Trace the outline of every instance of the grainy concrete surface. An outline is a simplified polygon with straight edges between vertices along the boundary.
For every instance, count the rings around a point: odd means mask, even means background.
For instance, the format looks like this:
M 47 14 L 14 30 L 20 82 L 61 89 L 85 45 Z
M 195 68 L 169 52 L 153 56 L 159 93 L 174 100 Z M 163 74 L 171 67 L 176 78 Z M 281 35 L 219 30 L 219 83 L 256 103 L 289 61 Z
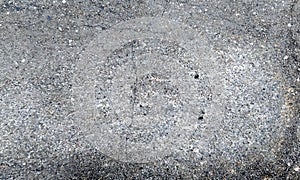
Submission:
M 275 1 L 226 1 L 171 0 L 167 1 L 122 1 L 70 0 L 48 1 L 22 0 L 18 1 L 0 0 L 0 179 L 199 179 L 203 178 L 262 179 L 266 178 L 283 179 L 300 179 L 300 138 L 299 111 L 300 94 L 299 36 L 300 2 L 296 0 Z

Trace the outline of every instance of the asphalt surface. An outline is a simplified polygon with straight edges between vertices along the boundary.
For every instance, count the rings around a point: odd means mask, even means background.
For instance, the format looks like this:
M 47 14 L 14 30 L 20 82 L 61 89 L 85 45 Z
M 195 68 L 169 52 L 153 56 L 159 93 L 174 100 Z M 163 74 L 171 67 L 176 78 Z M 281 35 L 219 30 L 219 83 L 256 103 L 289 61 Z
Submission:
M 300 2 L 296 0 L 284 1 L 198 1 L 194 0 L 168 1 L 98 1 L 94 0 L 28 1 L 0 0 L 0 179 L 200 179 L 204 178 L 215 179 L 229 178 L 234 179 L 300 179 L 300 173 L 300 90 L 300 62 L 299 58 L 300 28 Z

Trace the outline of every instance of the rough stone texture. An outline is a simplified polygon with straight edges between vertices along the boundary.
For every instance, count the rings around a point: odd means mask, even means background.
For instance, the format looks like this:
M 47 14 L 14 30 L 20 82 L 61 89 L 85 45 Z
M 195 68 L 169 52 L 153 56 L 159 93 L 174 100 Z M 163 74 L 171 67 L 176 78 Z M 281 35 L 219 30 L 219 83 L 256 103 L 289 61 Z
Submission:
M 235 179 L 250 178 L 300 179 L 300 163 L 299 86 L 300 80 L 299 46 L 300 40 L 300 2 L 296 0 L 276 1 L 216 1 L 179 0 L 175 1 L 85 1 L 81 0 L 43 1 L 28 0 L 24 1 L 2 0 L 0 6 L 0 179 L 167 179 L 231 178 Z M 111 151 L 103 146 L 110 137 L 113 145 L 118 138 L 119 144 L 112 146 Z M 158 145 L 162 148 L 146 152 L 147 146 L 152 148 Z M 174 32 L 174 37 L 166 32 Z M 179 133 L 182 137 L 174 138 Z M 103 82 L 109 80 L 105 86 Z

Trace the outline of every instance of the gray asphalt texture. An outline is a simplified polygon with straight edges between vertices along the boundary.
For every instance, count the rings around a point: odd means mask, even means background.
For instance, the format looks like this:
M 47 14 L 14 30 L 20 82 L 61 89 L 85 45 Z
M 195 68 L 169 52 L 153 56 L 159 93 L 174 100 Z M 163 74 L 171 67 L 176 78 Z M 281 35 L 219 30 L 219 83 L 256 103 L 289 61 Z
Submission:
M 216 179 L 228 178 L 233 179 L 300 179 L 300 55 L 300 2 L 296 0 L 274 1 L 265 0 L 223 1 L 172 0 L 164 1 L 128 1 L 64 0 L 44 1 L 30 0 L 26 1 L 0 0 L 0 179 L 201 179 L 205 178 Z M 205 43 L 198 50 L 191 44 L 183 45 L 183 55 L 180 47 L 188 38 L 190 32 L 199 33 L 199 39 Z M 133 98 L 133 103 L 123 101 L 131 91 L 118 89 L 122 86 L 134 84 L 136 97 L 141 97 L 146 91 L 152 95 L 148 98 Z M 187 60 L 191 51 L 201 56 L 203 60 L 180 63 L 180 58 Z M 105 142 L 110 140 L 115 143 L 117 135 L 126 139 L 116 145 L 112 144 L 109 148 L 105 147 Z M 196 129 L 186 132 L 181 132 L 180 127 L 184 126 L 186 121 L 190 126 L 197 125 Z M 126 64 L 126 52 L 135 63 L 144 62 L 145 66 Z M 151 21 L 150 30 L 139 32 L 138 27 Z M 103 108 L 102 104 L 104 95 L 111 100 L 110 106 Z M 160 35 L 167 31 L 180 33 L 175 37 Z M 200 61 L 205 67 L 201 71 L 192 65 Z M 109 72 L 116 67 L 119 69 L 107 78 L 102 72 Z M 105 61 L 104 65 L 92 58 L 94 54 Z M 165 59 L 155 66 L 151 63 L 152 59 Z M 135 121 L 141 114 L 147 121 L 143 123 Z M 97 114 L 89 113 L 90 106 L 97 107 Z M 108 124 L 117 118 L 111 114 L 113 112 L 123 120 Z M 160 116 L 166 124 L 156 127 Z M 133 114 L 131 119 L 125 122 L 126 113 Z M 158 73 L 142 74 L 152 68 Z M 187 82 L 185 76 L 190 70 L 191 80 Z M 191 95 L 193 88 L 198 88 L 197 95 Z M 140 126 L 146 128 L 140 133 L 135 128 Z M 92 98 L 84 96 L 90 91 L 94 93 Z M 148 145 L 156 151 L 146 152 Z M 166 27 L 158 27 L 160 22 L 165 22 Z M 107 87 L 102 86 L 107 80 L 111 80 Z M 184 118 L 175 118 L 182 111 Z M 171 80 L 173 76 L 178 77 L 178 82 Z M 140 146 L 134 146 L 136 141 L 142 142 Z M 100 120 L 90 126 L 91 120 Z M 155 130 L 144 133 L 148 127 Z M 104 133 L 110 129 L 114 132 L 110 134 Z M 107 50 L 108 56 L 100 57 Z M 134 32 L 139 37 L 132 39 Z M 79 86 L 86 89 L 76 91 Z M 89 104 L 90 100 L 99 104 Z M 198 112 L 195 117 L 190 114 Z M 89 81 L 96 83 L 90 86 Z M 197 102 L 193 97 L 201 99 Z M 167 88 L 171 91 L 161 91 Z M 159 41 L 165 37 L 166 41 Z M 131 81 L 128 76 L 136 80 Z M 121 93 L 125 94 L 122 100 Z M 176 137 L 183 133 L 181 138 Z

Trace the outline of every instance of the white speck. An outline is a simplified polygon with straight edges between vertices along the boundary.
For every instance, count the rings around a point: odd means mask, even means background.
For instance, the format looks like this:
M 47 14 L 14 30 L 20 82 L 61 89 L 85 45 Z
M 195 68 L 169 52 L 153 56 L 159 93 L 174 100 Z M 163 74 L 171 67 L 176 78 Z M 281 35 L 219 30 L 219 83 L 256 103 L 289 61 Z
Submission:
M 238 16 L 242 15 L 239 13 L 234 14 L 237 16 Z
M 286 60 L 289 58 L 287 55 L 286 56 L 285 55 L 283 59 Z
M 293 25 L 290 23 L 289 22 L 287 26 L 290 27 Z
M 233 169 L 230 170 L 231 174 L 236 174 L 236 171 Z
M 204 9 L 205 12 L 207 12 L 207 9 Z
M 8 15 L 11 13 L 9 12 L 5 13 Z
M 58 30 L 61 31 L 62 31 L 62 27 L 58 27 Z
M 192 150 L 196 153 L 199 153 L 199 149 L 196 148 Z
M 294 170 L 295 171 L 299 172 L 300 170 L 300 169 L 297 165 L 296 167 L 295 165 Z
M 66 3 L 66 0 L 62 0 L 62 3 Z
M 207 161 L 200 161 L 200 164 L 203 165 L 207 163 Z
M 22 59 L 21 62 L 23 63 L 27 60 L 24 59 Z
M 256 15 L 258 13 L 254 12 L 253 11 L 253 15 Z

